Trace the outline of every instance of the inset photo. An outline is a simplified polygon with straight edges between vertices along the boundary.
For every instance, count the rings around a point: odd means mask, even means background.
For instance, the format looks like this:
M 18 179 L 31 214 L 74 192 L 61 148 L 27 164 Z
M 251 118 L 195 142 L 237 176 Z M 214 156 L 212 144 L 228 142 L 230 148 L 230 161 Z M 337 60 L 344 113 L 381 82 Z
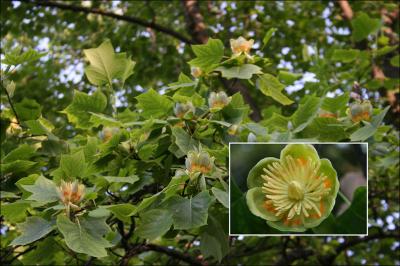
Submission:
M 230 155 L 230 182 L 229 231 L 230 235 L 363 235 L 368 234 L 367 220 L 368 200 L 367 191 L 368 143 L 230 143 L 229 151 Z

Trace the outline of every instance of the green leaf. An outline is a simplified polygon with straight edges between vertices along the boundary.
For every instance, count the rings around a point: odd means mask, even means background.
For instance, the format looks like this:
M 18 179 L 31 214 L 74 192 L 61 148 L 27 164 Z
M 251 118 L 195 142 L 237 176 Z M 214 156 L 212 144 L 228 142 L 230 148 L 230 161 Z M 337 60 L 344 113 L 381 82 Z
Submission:
M 108 127 L 121 127 L 122 125 L 122 123 L 114 118 L 103 114 L 101 114 L 90 112 L 91 116 L 89 121 L 93 124 L 94 128 L 95 127 L 102 125 Z
M 263 39 L 263 44 L 262 49 L 264 49 L 273 35 L 277 30 L 276 28 L 270 28 L 266 34 L 265 35 Z
M 294 83 L 294 82 L 302 77 L 302 74 L 294 73 L 289 72 L 281 70 L 280 72 L 279 70 L 278 78 L 280 81 L 287 85 L 290 85 Z
M 21 185 L 21 187 L 27 191 L 33 193 L 26 199 L 28 200 L 32 200 L 40 202 L 51 202 L 58 201 L 59 197 L 56 189 L 56 185 L 50 180 L 42 176 L 39 176 L 33 185 Z
M 373 51 L 377 57 L 382 56 L 398 49 L 398 45 L 393 45 L 395 46 L 385 46 L 377 50 L 375 50 Z
M 366 187 L 362 186 L 354 190 L 353 199 L 351 205 L 344 213 L 337 217 L 336 222 L 338 226 L 341 233 L 362 234 L 367 234 L 367 194 Z
M 90 82 L 95 85 L 100 86 L 108 83 L 111 85 L 113 79 L 120 79 L 124 83 L 129 76 L 133 74 L 133 69 L 135 65 L 135 62 L 126 57 L 126 53 L 118 53 L 116 54 L 110 40 L 105 40 L 99 47 L 90 49 L 85 49 L 84 53 L 86 57 L 89 61 L 90 65 L 85 68 L 85 73 Z
M 32 62 L 37 60 L 43 56 L 47 54 L 47 52 L 43 53 L 39 53 L 36 51 L 30 48 L 25 52 L 21 53 L 21 47 L 17 47 L 17 48 L 10 52 L 11 53 L 6 53 L 5 56 L 4 60 L 2 60 L 2 63 L 8 65 L 18 65 L 24 63 Z
M 151 89 L 144 93 L 143 93 L 136 97 L 137 101 L 138 101 L 137 108 L 142 110 L 141 115 L 145 118 L 158 118 L 167 116 L 172 110 L 173 102 L 163 95 L 161 95 L 152 89 Z
M 106 179 L 108 183 L 126 183 L 133 184 L 139 180 L 139 177 L 135 175 L 132 175 L 124 177 L 116 176 L 101 176 Z
M 214 195 L 217 199 L 224 207 L 229 208 L 229 197 L 227 192 L 222 190 L 215 187 L 214 187 L 211 189 Z
M 369 35 L 378 31 L 381 25 L 380 19 L 373 19 L 369 17 L 366 13 L 362 12 L 360 12 L 358 16 L 351 21 L 352 27 L 353 29 L 352 36 L 355 41 L 358 42 L 368 37 Z
M 92 127 L 94 123 L 90 122 L 91 114 L 90 112 L 97 113 L 101 113 L 106 107 L 107 103 L 107 99 L 105 95 L 99 90 L 97 90 L 91 95 L 75 90 L 73 99 L 70 105 L 65 109 L 61 112 L 66 114 L 68 118 L 69 122 L 73 123 L 77 128 L 88 129 Z
M 397 56 L 392 57 L 390 61 L 390 63 L 391 65 L 396 67 L 400 67 L 400 57 L 399 55 L 395 55 Z
M 292 116 L 291 119 L 295 128 L 293 132 L 296 133 L 301 131 L 309 125 L 317 115 L 318 114 L 318 110 L 320 107 L 322 103 L 321 98 L 314 96 L 310 96 L 310 95 L 305 97 L 303 103 L 301 103 L 296 111 Z
M 130 223 L 130 219 L 129 217 L 133 215 L 136 211 L 136 207 L 134 205 L 127 203 L 123 204 L 121 204 L 111 205 L 105 206 L 105 208 L 112 212 L 118 219 L 125 222 Z
M 9 222 L 14 223 L 20 222 L 24 220 L 26 216 L 26 210 L 30 207 L 30 203 L 22 201 L 16 201 L 16 202 L 5 204 L 1 204 L 0 214 L 4 216 L 5 220 Z
M 62 169 L 66 176 L 71 177 L 84 177 L 85 175 L 86 169 L 87 167 L 85 161 L 85 156 L 83 150 L 82 150 L 73 154 L 67 155 L 65 154 L 61 155 L 60 164 L 60 168 Z
M 215 71 L 220 71 L 222 75 L 222 77 L 224 77 L 228 79 L 234 78 L 243 79 L 251 79 L 254 74 L 262 74 L 261 68 L 256 65 L 250 64 L 242 64 L 244 65 L 227 68 L 228 67 L 221 66 L 215 69 Z
M 40 217 L 34 216 L 32 217 L 28 217 L 24 223 L 18 224 L 18 226 L 22 233 L 21 235 L 13 240 L 10 245 L 26 245 L 31 243 L 43 237 L 52 231 L 53 229 L 52 223 L 51 223 Z
M 221 40 L 209 38 L 207 44 L 199 45 L 192 45 L 193 52 L 198 57 L 188 62 L 190 65 L 201 68 L 204 72 L 209 72 L 216 68 L 221 60 L 224 54 L 224 46 Z
M 210 256 L 214 257 L 220 262 L 225 255 L 229 252 L 229 237 L 224 231 L 224 229 L 216 217 L 209 216 L 208 220 L 208 224 L 202 228 L 200 236 L 201 240 L 200 243 L 200 248 L 202 255 L 206 258 Z
M 34 156 L 36 152 L 36 148 L 33 147 L 27 144 L 22 144 L 7 154 L 2 160 L 4 163 L 8 163 L 13 161 L 16 160 L 27 160 Z
M 316 138 L 321 141 L 334 141 L 334 142 L 343 140 L 348 138 L 348 135 L 345 130 L 345 126 L 335 118 L 327 117 L 316 117 L 302 132 L 302 137 L 311 138 Z
M 83 253 L 95 257 L 103 257 L 107 256 L 107 252 L 105 248 L 112 247 L 112 244 L 103 237 L 110 230 L 105 222 L 105 218 L 81 218 L 80 225 L 72 222 L 64 215 L 59 215 L 57 218 L 57 226 L 60 231 L 64 237 L 66 243 L 69 248 L 74 251 L 78 253 Z
M 272 97 L 275 100 L 284 105 L 288 105 L 293 103 L 293 101 L 283 94 L 282 91 L 283 90 L 285 86 L 275 77 L 270 74 L 266 73 L 262 75 L 261 75 L 257 82 L 258 87 L 264 95 Z
M 136 231 L 139 237 L 145 238 L 151 240 L 159 237 L 165 234 L 170 228 L 173 222 L 172 215 L 171 211 L 158 209 L 154 209 L 143 213 L 140 217 L 140 223 L 137 228 Z
M 13 173 L 14 174 L 26 172 L 36 166 L 39 163 L 35 162 L 26 160 L 16 160 L 9 163 L 5 163 L 0 165 L 1 170 L 1 174 L 4 175 L 9 173 Z
M 338 61 L 342 62 L 347 63 L 351 62 L 355 60 L 359 57 L 360 51 L 356 49 L 335 49 L 332 56 L 332 60 L 334 61 Z
M 183 153 L 186 154 L 190 151 L 196 149 L 197 147 L 198 149 L 200 144 L 199 141 L 193 138 L 183 129 L 179 127 L 173 127 L 172 129 L 172 133 L 175 138 L 175 142 L 176 144 Z
M 170 198 L 165 202 L 166 206 L 173 214 L 174 228 L 176 229 L 185 230 L 201 226 L 207 223 L 208 212 L 208 208 L 212 201 L 211 197 L 207 191 L 203 191 L 194 197 L 189 199 L 176 195 Z
M 336 113 L 339 111 L 342 111 L 346 109 L 346 106 L 349 101 L 349 92 L 346 92 L 342 94 L 343 95 L 332 97 L 334 98 L 329 98 L 327 97 L 323 100 L 321 108 L 325 110 L 335 114 Z
M 30 120 L 34 120 L 39 118 L 41 114 L 42 106 L 34 100 L 25 98 L 20 102 L 15 104 L 15 109 L 17 113 L 20 120 L 23 121 Z
M 390 106 L 387 106 L 386 108 L 377 115 L 373 117 L 371 123 L 367 124 L 364 126 L 360 128 L 351 134 L 350 137 L 351 141 L 363 141 L 374 135 L 376 131 L 377 131 L 379 126 L 382 122 L 387 112 L 390 108 Z

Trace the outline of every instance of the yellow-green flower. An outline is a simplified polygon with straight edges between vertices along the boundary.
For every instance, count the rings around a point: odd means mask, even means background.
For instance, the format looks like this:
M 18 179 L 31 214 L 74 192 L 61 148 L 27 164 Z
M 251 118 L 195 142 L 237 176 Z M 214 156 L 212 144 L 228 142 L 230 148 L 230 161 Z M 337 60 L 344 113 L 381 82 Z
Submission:
M 230 39 L 231 51 L 232 49 L 233 54 L 238 55 L 242 54 L 240 53 L 246 53 L 244 54 L 249 55 L 251 49 L 254 43 L 254 41 L 253 39 L 247 40 L 241 36 L 239 38 L 235 39 Z
M 186 113 L 193 113 L 195 112 L 195 108 L 193 104 L 190 101 L 186 103 L 176 103 L 175 107 L 174 108 L 174 112 L 177 117 L 182 118 L 184 117 Z
M 351 120 L 356 123 L 362 120 L 367 121 L 371 119 L 373 108 L 370 102 L 371 101 L 366 100 L 362 102 L 358 101 L 351 104 L 347 112 Z
M 339 182 L 337 178 L 337 174 L 331 163 L 328 159 L 320 159 L 318 153 L 312 145 L 306 144 L 288 144 L 281 152 L 280 159 L 269 157 L 261 160 L 250 170 L 247 180 L 249 190 L 246 195 L 247 204 L 250 210 L 253 214 L 266 220 L 268 225 L 282 231 L 303 232 L 309 228 L 317 227 L 324 219 L 328 217 L 334 207 L 336 198 L 339 188 Z
M 220 110 L 231 102 L 231 97 L 228 97 L 226 93 L 223 91 L 221 91 L 217 93 L 213 92 L 211 92 L 208 100 L 209 106 L 211 110 L 212 111 L 216 111 Z
M 201 151 L 191 151 L 189 152 L 185 162 L 186 167 L 187 171 L 191 174 L 196 173 L 209 174 L 213 170 L 214 164 L 214 160 L 215 158 L 210 156 L 207 151 L 203 151 L 199 150 Z
M 191 67 L 191 75 L 196 78 L 199 78 L 203 73 L 201 69 L 197 67 Z

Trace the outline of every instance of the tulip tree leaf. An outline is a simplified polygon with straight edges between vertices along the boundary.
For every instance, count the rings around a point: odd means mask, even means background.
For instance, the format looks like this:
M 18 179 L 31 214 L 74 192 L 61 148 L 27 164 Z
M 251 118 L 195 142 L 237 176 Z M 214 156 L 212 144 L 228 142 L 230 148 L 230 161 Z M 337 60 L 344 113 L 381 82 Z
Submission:
M 107 103 L 107 99 L 105 95 L 99 90 L 97 90 L 91 95 L 75 90 L 73 99 L 71 104 L 65 109 L 62 112 L 66 114 L 70 122 L 74 124 L 77 128 L 88 129 L 94 125 L 90 120 L 91 116 L 90 112 L 97 113 L 101 113 L 106 107 Z
M 124 83 L 129 76 L 133 74 L 133 69 L 135 65 L 135 62 L 126 57 L 126 53 L 115 53 L 111 43 L 108 39 L 98 47 L 84 50 L 84 54 L 91 64 L 85 68 L 85 73 L 90 82 L 95 85 L 100 86 L 106 84 L 112 84 L 112 79 L 120 79 Z
M 145 118 L 158 118 L 163 117 L 167 115 L 172 111 L 173 102 L 165 96 L 160 94 L 152 89 L 151 89 L 144 93 L 143 93 L 136 97 L 137 101 L 138 101 L 137 108 L 142 109 L 141 115 Z
M 379 126 L 382 122 L 387 112 L 390 108 L 390 106 L 387 106 L 386 108 L 377 115 L 373 117 L 371 123 L 367 124 L 364 126 L 360 128 L 351 134 L 350 139 L 353 141 L 363 141 L 373 136 L 378 129 Z
M 221 204 L 227 208 L 229 208 L 229 198 L 228 193 L 220 189 L 214 187 L 211 189 L 214 195 Z
M 22 201 L 16 201 L 16 202 L 5 204 L 2 203 L 1 206 L 0 212 L 2 216 L 4 216 L 6 220 L 12 223 L 20 222 L 24 220 L 26 216 L 26 210 L 30 207 L 30 203 Z
M 191 46 L 196 56 L 196 58 L 188 62 L 191 65 L 200 68 L 206 72 L 212 71 L 218 64 L 221 60 L 224 54 L 224 46 L 221 40 L 209 38 L 208 42 L 206 44 L 198 45 L 193 45 Z
M 207 223 L 208 212 L 208 208 L 211 203 L 212 199 L 207 191 L 203 191 L 194 197 L 188 199 L 177 195 L 173 196 L 166 201 L 167 208 L 173 213 L 173 220 L 174 228 L 183 230 L 201 226 Z
M 366 13 L 362 12 L 360 12 L 358 16 L 351 21 L 351 24 L 353 29 L 352 36 L 355 41 L 358 42 L 368 37 L 369 35 L 378 31 L 381 25 L 380 19 L 374 19 L 369 17 Z
M 61 155 L 60 166 L 61 170 L 62 169 L 66 176 L 71 177 L 84 177 L 85 175 L 86 168 L 85 157 L 84 153 L 81 149 L 81 151 L 69 155 Z
M 37 216 L 32 216 L 34 217 L 28 217 L 24 223 L 18 224 L 18 226 L 20 229 L 22 233 L 21 235 L 13 240 L 10 245 L 26 245 L 35 241 L 43 237 L 53 230 L 53 226 L 52 223 L 42 218 Z
M 140 237 L 152 240 L 165 234 L 170 228 L 173 222 L 172 215 L 171 211 L 158 209 L 154 209 L 141 214 L 140 223 L 137 228 L 136 232 Z
M 110 229 L 105 223 L 105 218 L 81 218 L 80 225 L 71 221 L 64 215 L 59 215 L 57 218 L 57 226 L 60 231 L 64 237 L 66 243 L 69 248 L 74 251 L 78 253 L 83 253 L 95 257 L 103 257 L 107 256 L 106 248 L 112 247 L 111 243 L 103 237 Z
M 285 86 L 275 77 L 270 74 L 266 73 L 262 75 L 261 75 L 257 82 L 258 87 L 264 95 L 272 97 L 275 100 L 284 105 L 288 105 L 293 103 L 293 101 L 283 94 L 282 91 L 283 90 Z
M 32 200 L 40 202 L 51 202 L 58 201 L 59 197 L 54 182 L 42 176 L 39 176 L 33 185 L 21 185 L 21 187 L 27 191 L 33 193 L 26 199 L 28 200 Z
M 228 79 L 234 78 L 243 79 L 251 79 L 254 74 L 261 74 L 261 68 L 255 65 L 251 64 L 245 64 L 240 66 L 230 67 L 230 68 L 222 66 L 215 69 L 216 71 L 220 71 L 222 76 Z

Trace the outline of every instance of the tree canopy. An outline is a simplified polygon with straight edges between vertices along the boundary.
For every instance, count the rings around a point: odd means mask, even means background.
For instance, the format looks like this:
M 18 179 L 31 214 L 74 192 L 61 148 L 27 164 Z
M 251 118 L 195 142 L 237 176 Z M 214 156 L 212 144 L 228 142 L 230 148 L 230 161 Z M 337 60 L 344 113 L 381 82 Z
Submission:
M 399 94 L 399 4 L 395 1 L 346 1 L 332 2 L 310 1 L 57 1 L 1 1 L 1 232 L 1 261 L 6 265 L 137 265 L 264 265 L 399 264 Z M 236 204 L 237 219 L 249 220 L 260 234 L 276 233 L 247 209 L 243 187 L 229 179 L 229 142 L 368 142 L 368 186 L 355 191 L 349 212 L 342 217 L 335 217 L 306 232 L 324 234 L 336 228 L 363 226 L 355 216 L 368 203 L 368 236 L 229 236 L 229 204 Z

